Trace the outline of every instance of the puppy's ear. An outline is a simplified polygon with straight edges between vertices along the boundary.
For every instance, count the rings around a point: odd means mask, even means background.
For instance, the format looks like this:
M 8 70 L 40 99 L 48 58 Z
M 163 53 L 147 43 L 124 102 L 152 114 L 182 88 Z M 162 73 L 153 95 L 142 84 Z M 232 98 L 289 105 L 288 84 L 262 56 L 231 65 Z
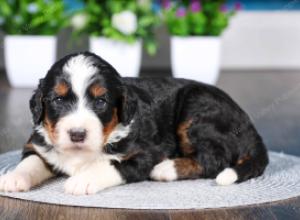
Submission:
M 42 90 L 43 86 L 43 79 L 40 79 L 40 81 L 38 87 L 34 92 L 30 100 L 30 109 L 31 111 L 34 124 L 37 125 L 41 122 L 44 110 L 43 103 L 43 94 Z
M 123 125 L 128 125 L 134 116 L 135 112 L 136 114 L 137 102 L 137 98 L 130 87 L 126 86 L 122 88 L 124 89 L 123 90 L 121 100 L 119 106 L 118 112 L 118 116 L 120 121 Z

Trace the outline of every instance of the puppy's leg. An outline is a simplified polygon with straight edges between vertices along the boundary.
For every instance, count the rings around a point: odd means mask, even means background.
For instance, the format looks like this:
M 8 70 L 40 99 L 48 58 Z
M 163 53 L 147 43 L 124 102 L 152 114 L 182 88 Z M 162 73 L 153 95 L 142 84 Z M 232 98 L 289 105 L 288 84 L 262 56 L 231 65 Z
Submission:
M 203 167 L 195 160 L 191 158 L 179 158 L 172 160 L 168 159 L 163 161 L 155 166 L 151 172 L 150 176 L 153 180 L 162 181 L 172 181 L 180 179 L 192 179 L 200 177 L 203 173 Z
M 98 160 L 89 164 L 84 167 L 78 172 L 73 176 L 69 177 L 66 182 L 64 188 L 65 188 L 65 192 L 69 194 L 78 195 L 93 194 L 103 189 L 114 186 L 122 184 L 124 181 L 117 169 L 112 165 L 110 160 Z
M 47 167 L 44 162 L 39 156 L 35 155 L 30 155 L 22 160 L 14 170 L 0 177 L 0 191 L 11 192 L 27 191 L 31 188 L 39 184 L 48 179 L 54 175 Z
M 109 187 L 120 185 L 126 183 L 136 182 L 141 181 L 148 179 L 151 170 L 155 163 L 153 160 L 153 156 L 149 153 L 143 152 L 137 153 L 139 154 L 134 154 L 130 157 L 124 160 L 99 160 L 95 161 L 84 167 L 77 173 L 73 176 L 69 178 L 65 184 L 65 192 L 71 194 L 79 195 L 88 194 L 92 194 Z

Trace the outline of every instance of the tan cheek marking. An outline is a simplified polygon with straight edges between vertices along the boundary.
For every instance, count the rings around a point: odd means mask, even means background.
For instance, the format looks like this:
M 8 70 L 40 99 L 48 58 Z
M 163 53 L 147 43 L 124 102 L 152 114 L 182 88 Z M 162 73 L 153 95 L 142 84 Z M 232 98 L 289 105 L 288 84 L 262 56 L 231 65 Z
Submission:
M 102 87 L 98 85 L 93 85 L 90 87 L 90 91 L 91 93 L 94 97 L 98 97 L 101 96 L 107 92 L 107 89 Z
M 57 139 L 55 130 L 55 126 L 53 122 L 52 123 L 45 112 L 45 120 L 44 118 L 43 124 L 47 132 L 52 143 L 56 143 L 56 139 Z
M 112 118 L 110 122 L 106 123 L 103 129 L 104 143 L 106 143 L 108 138 L 110 134 L 114 129 L 117 126 L 118 122 L 117 109 L 115 108 L 114 107 L 113 112 Z
M 185 156 L 193 153 L 194 151 L 193 147 L 191 145 L 188 135 L 188 129 L 191 125 L 192 124 L 192 120 L 190 118 L 190 120 L 180 123 L 177 130 L 177 134 L 179 138 L 180 146 L 182 152 Z
M 69 88 L 67 84 L 63 82 L 59 83 L 55 86 L 54 91 L 55 91 L 57 95 L 61 96 L 65 96 L 68 92 Z
M 196 161 L 192 159 L 186 158 L 182 159 L 175 159 L 174 161 L 177 174 L 179 178 L 179 179 L 192 178 L 196 178 L 203 174 L 203 167 Z

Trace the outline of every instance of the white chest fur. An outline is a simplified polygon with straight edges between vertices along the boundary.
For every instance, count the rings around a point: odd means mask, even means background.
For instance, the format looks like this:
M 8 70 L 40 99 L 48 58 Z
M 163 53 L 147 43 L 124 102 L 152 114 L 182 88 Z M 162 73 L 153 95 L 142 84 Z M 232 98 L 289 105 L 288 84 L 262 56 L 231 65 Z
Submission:
M 40 155 L 43 156 L 49 164 L 53 165 L 55 169 L 62 171 L 68 175 L 72 176 L 78 173 L 82 170 L 89 166 L 97 160 L 104 161 L 115 160 L 119 161 L 121 160 L 121 156 L 115 155 L 111 155 L 100 153 L 90 152 L 78 151 L 66 152 L 62 153 L 55 150 L 48 151 L 46 152 L 43 147 L 37 145 L 33 145 Z
M 120 122 L 110 134 L 107 139 L 106 144 L 109 143 L 115 143 L 126 137 L 127 137 L 131 130 L 131 125 L 132 125 L 134 121 L 132 120 L 129 125 L 125 126 L 122 124 Z

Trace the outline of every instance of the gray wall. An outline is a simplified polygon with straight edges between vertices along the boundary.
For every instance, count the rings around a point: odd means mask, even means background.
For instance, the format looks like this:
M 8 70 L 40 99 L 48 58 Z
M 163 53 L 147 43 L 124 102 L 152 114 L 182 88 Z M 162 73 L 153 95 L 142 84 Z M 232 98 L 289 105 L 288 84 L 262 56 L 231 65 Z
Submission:
M 300 11 L 261 11 L 257 12 L 253 11 L 238 13 L 231 21 L 230 26 L 223 35 L 222 61 L 221 65 L 223 69 L 255 69 L 260 70 L 264 69 L 299 70 L 300 68 Z

